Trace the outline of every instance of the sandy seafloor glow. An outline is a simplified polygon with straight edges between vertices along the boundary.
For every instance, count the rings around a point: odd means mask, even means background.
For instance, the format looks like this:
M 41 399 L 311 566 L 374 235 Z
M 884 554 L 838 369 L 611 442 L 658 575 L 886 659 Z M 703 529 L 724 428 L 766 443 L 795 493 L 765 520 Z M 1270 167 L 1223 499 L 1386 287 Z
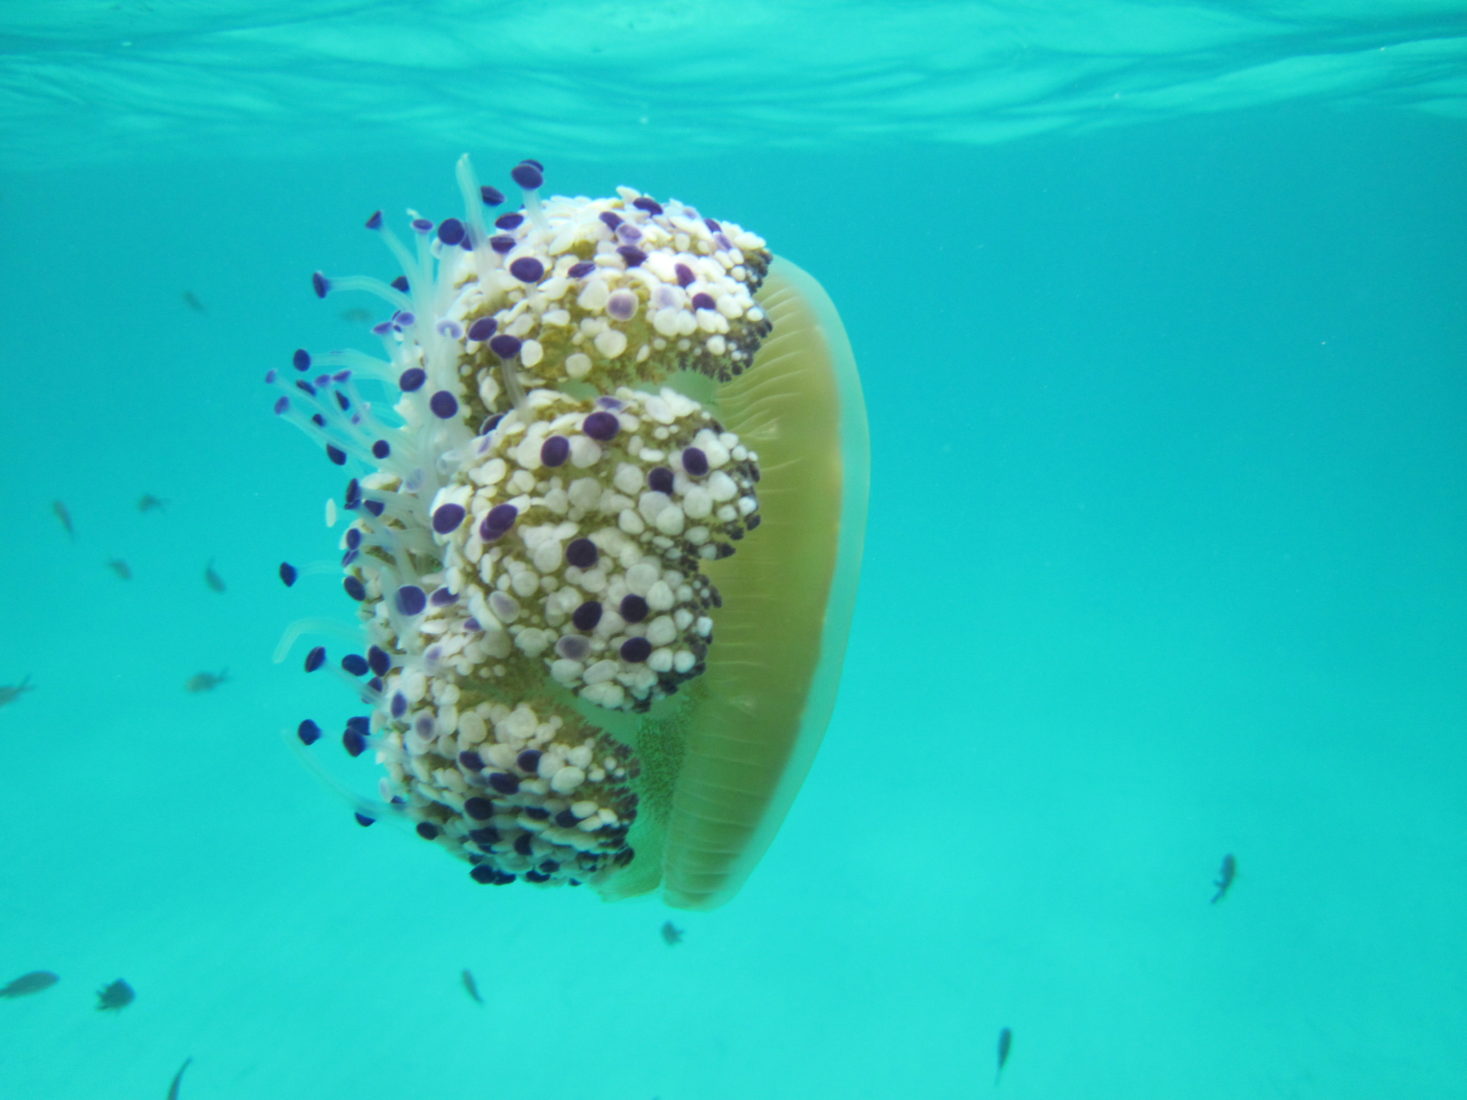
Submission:
M 324 349 L 359 339 L 339 311 L 364 302 L 313 299 L 308 273 L 394 270 L 361 221 L 374 209 L 456 214 L 450 141 L 277 155 L 265 138 L 222 155 L 94 153 L 11 168 L 0 181 L 0 287 L 6 307 L 0 685 L 31 675 L 37 689 L 0 710 L 6 800 L 0 819 L 0 982 L 43 967 L 63 980 L 42 994 L 0 1002 L 0 1096 L 55 1100 L 161 1096 L 185 1056 L 184 1100 L 478 1096 L 507 1100 L 969 1097 L 991 1094 L 998 1028 L 1015 1034 L 1000 1094 L 1015 1098 L 1467 1096 L 1467 840 L 1467 132 L 1460 121 L 1360 96 L 1348 102 L 1281 102 L 1139 124 L 969 145 L 883 136 L 773 153 L 751 144 L 702 153 L 546 155 L 550 191 L 598 194 L 624 182 L 745 224 L 821 278 L 846 317 L 871 405 L 874 475 L 867 563 L 842 695 L 824 748 L 777 842 L 740 896 L 713 915 L 671 914 L 652 901 L 607 905 L 585 891 L 483 888 L 416 838 L 383 826 L 368 831 L 294 759 L 279 732 L 307 714 L 336 723 L 355 708 L 332 683 L 268 661 L 285 622 L 350 612 L 332 577 L 282 589 L 275 563 L 332 559 L 320 509 L 342 478 L 301 435 L 272 419 L 262 374 L 301 345 Z M 488 132 L 470 149 L 486 179 L 544 150 Z M 123 976 L 139 999 L 118 1015 L 94 1012 L 93 989 Z M 227 667 L 232 680 L 208 695 L 184 692 L 188 676 Z M 1207 904 L 1225 852 L 1240 865 L 1230 897 Z M 71 543 L 50 514 L 64 499 L 78 528 Z M 211 593 L 201 579 L 211 557 L 230 589 Z M 458 984 L 471 967 L 487 1004 L 477 1007 Z M 167 513 L 138 514 L 143 492 L 169 499 Z M 658 934 L 669 915 L 687 934 L 672 948 Z

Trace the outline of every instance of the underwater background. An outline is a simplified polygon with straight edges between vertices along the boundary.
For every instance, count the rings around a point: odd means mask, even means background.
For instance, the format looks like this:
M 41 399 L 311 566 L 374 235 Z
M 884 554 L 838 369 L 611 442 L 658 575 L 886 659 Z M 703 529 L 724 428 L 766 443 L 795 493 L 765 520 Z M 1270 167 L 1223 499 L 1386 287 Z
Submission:
M 0 1097 L 163 1097 L 186 1057 L 185 1099 L 424 1096 L 701 1100 L 759 1097 L 1467 1097 L 1467 1087 L 1467 98 L 1467 14 L 1461 3 L 1102 3 L 19 3 L 0 11 L 0 291 L 7 306 L 0 430 L 4 613 L 0 705 L 0 984 L 45 969 L 61 981 L 0 1002 Z M 351 694 L 271 652 L 296 618 L 352 618 L 333 574 L 281 587 L 277 563 L 332 560 L 321 512 L 342 481 L 314 444 L 272 417 L 263 375 L 299 347 L 372 346 L 348 296 L 315 299 L 311 271 L 397 273 L 362 221 L 373 211 L 458 214 L 452 165 L 467 150 L 487 183 L 525 156 L 545 162 L 548 193 L 601 195 L 624 183 L 746 225 L 819 278 L 843 314 L 861 369 L 872 426 L 872 487 L 864 572 L 840 698 L 821 753 L 770 852 L 734 901 L 707 915 L 562 889 L 486 889 L 403 830 L 362 828 L 288 745 L 299 718 L 344 719 Z M 137 999 L 103 1013 L 94 991 L 121 977 Z M 1212 903 L 1225 855 L 1237 880 Z M 370 786 L 365 758 L 339 774 Z M 1013 1045 L 995 1083 L 1000 1028 Z

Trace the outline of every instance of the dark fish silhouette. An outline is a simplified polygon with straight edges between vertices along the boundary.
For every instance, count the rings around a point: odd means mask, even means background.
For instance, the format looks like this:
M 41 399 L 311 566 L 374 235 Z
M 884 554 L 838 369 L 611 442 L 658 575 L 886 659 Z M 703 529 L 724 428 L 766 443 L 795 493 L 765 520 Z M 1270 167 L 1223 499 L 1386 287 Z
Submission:
M 30 682 L 30 676 L 26 675 L 17 685 L 0 685 L 0 707 L 13 702 L 26 692 L 34 690 L 34 686 Z
M 180 1095 L 181 1083 L 184 1072 L 192 1062 L 191 1055 L 183 1062 L 172 1081 L 167 1096 L 167 1100 L 179 1100 Z
M 139 500 L 137 505 L 139 512 L 146 513 L 150 511 L 166 511 L 168 501 L 150 494 L 144 494 Z
M 37 993 L 51 987 L 59 981 L 59 977 L 50 971 L 35 971 L 22 975 L 0 988 L 0 998 L 10 998 Z
M 111 559 L 106 563 L 116 574 L 121 580 L 128 580 L 132 579 L 132 572 L 130 567 L 126 561 L 122 559 Z
M 192 693 L 200 693 L 212 691 L 220 685 L 230 681 L 226 669 L 222 669 L 217 675 L 209 672 L 200 672 L 189 678 L 185 685 L 186 690 Z
M 199 313 L 207 313 L 207 309 L 196 295 L 192 291 L 184 290 L 181 295 L 184 302 L 188 307 Z
M 1236 859 L 1230 852 L 1223 857 L 1218 879 L 1214 884 L 1217 891 L 1211 900 L 1214 905 L 1227 894 L 1236 876 Z
M 474 978 L 470 970 L 466 968 L 461 971 L 462 982 L 469 996 L 478 1004 L 483 1005 L 484 1002 L 479 992 Z
M 223 579 L 213 567 L 213 561 L 211 558 L 205 570 L 204 579 L 206 584 L 213 592 L 222 593 L 226 592 L 227 587 Z
M 98 1005 L 96 1006 L 99 1011 L 117 1011 L 125 1007 L 135 999 L 135 992 L 129 984 L 123 979 L 117 979 L 98 990 Z
M 54 513 L 70 538 L 74 540 L 76 536 L 74 525 L 67 506 L 61 500 L 53 500 L 52 507 Z
M 676 945 L 681 942 L 685 931 L 674 925 L 672 921 L 669 920 L 664 922 L 661 928 L 661 935 L 667 945 L 671 946 Z
M 1010 1054 L 1012 1043 L 1012 1033 L 1010 1027 L 1002 1027 L 998 1035 L 997 1050 L 997 1067 L 995 1077 L 995 1087 L 999 1082 L 1000 1076 Z

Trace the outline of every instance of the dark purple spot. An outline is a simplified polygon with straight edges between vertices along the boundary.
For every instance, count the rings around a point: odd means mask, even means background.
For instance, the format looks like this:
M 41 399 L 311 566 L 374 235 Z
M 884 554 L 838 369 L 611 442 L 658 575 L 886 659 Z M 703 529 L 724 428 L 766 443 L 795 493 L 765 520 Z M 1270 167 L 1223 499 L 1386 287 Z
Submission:
M 348 654 L 341 659 L 341 666 L 345 671 L 354 676 L 361 676 L 366 674 L 369 669 L 368 663 L 364 657 L 358 654 Z
M 597 601 L 587 601 L 578 606 L 572 614 L 573 625 L 579 630 L 586 632 L 593 630 L 600 621 L 602 614 L 602 604 Z
M 519 779 L 507 773 L 495 772 L 489 774 L 487 778 L 488 785 L 497 792 L 506 795 L 515 794 L 519 788 Z
M 591 274 L 596 268 L 596 264 L 592 261 L 581 261 L 572 265 L 567 272 L 568 277 L 579 279 Z
M 711 218 L 705 218 L 704 221 L 705 226 L 712 232 L 716 233 L 721 231 L 721 227 L 718 222 Z
M 391 454 L 391 445 L 384 439 L 380 439 L 373 442 L 371 450 L 373 456 L 379 460 L 384 460 Z
M 343 587 L 347 595 L 355 601 L 360 602 L 366 599 L 365 585 L 355 576 L 349 575 L 343 578 Z
M 327 455 L 331 462 L 337 465 L 345 465 L 347 455 L 339 448 L 329 443 L 326 448 Z
M 629 663 L 642 663 L 651 655 L 652 647 L 649 641 L 643 637 L 632 637 L 622 644 L 620 651 L 621 659 Z
M 713 297 L 709 294 L 705 292 L 701 292 L 694 294 L 691 302 L 692 306 L 695 310 L 706 309 L 716 309 L 716 303 Z
M 562 828 L 575 828 L 579 823 L 579 819 L 570 810 L 566 809 L 558 812 L 554 819 L 555 823 Z
M 480 188 L 481 199 L 485 206 L 496 206 L 502 204 L 505 200 L 504 194 L 494 187 L 487 185 L 482 185 Z
M 520 352 L 521 342 L 517 337 L 506 334 L 500 334 L 493 337 L 489 342 L 490 349 L 498 357 L 505 360 L 515 357 Z
M 398 610 L 406 615 L 413 616 L 422 613 L 426 606 L 426 596 L 422 588 L 416 585 L 404 585 L 397 588 L 396 601 Z
M 414 231 L 421 233 L 426 233 L 432 230 L 433 224 L 430 220 L 419 217 L 413 219 L 410 224 Z
M 430 597 L 430 603 L 434 606 L 440 607 L 450 605 L 456 601 L 457 597 L 452 591 L 445 587 L 439 587 L 434 590 Z
M 407 278 L 403 275 L 399 275 L 392 280 L 390 284 L 393 288 L 405 294 L 408 292 L 409 286 Z
M 477 820 L 486 820 L 493 816 L 494 810 L 494 804 L 490 799 L 480 796 L 474 796 L 465 801 L 465 812 L 471 817 Z
M 514 841 L 514 848 L 517 853 L 524 856 L 529 856 L 532 852 L 532 836 L 528 833 L 521 833 Z
M 345 537 L 345 542 L 348 549 L 356 549 L 360 546 L 362 539 L 362 533 L 360 528 L 352 527 L 347 530 Z
M 368 513 L 375 517 L 381 517 L 385 510 L 385 502 L 375 499 L 368 499 L 363 501 L 362 506 Z
M 355 812 L 353 817 L 359 825 L 363 827 L 369 827 L 375 823 L 375 819 L 359 812 Z
M 306 656 L 304 664 L 304 668 L 307 673 L 313 672 L 321 667 L 324 663 L 326 656 L 326 651 L 324 646 L 318 646 L 311 649 Z
M 589 568 L 595 564 L 599 556 L 598 548 L 590 538 L 581 537 L 571 541 L 568 545 L 565 552 L 566 561 L 571 565 L 583 568 Z
M 642 196 L 633 200 L 632 205 L 637 208 L 655 216 L 663 213 L 663 209 L 661 205 L 649 197 Z
M 432 525 L 435 532 L 439 534 L 446 534 L 450 533 L 459 527 L 466 514 L 464 507 L 455 503 L 448 503 L 441 506 L 434 511 L 432 518 Z
M 391 659 L 385 651 L 375 645 L 368 648 L 367 654 L 368 662 L 371 669 L 378 677 L 384 675 L 391 668 Z
M 308 746 L 315 743 L 321 737 L 321 729 L 314 721 L 307 719 L 298 724 L 297 735 L 301 742 Z
M 532 283 L 538 282 L 544 274 L 544 266 L 541 261 L 533 257 L 520 257 L 512 262 L 509 267 L 510 273 L 521 282 Z
M 480 884 L 495 884 L 499 874 L 497 870 L 485 863 L 471 867 L 470 876 L 473 881 Z
M 628 268 L 635 268 L 644 263 L 647 257 L 643 251 L 631 245 L 621 245 L 616 250 Z
M 536 162 L 528 161 L 523 161 L 512 169 L 510 174 L 515 183 L 527 191 L 537 190 L 543 183 L 543 171 Z
M 594 439 L 605 442 L 614 438 L 618 433 L 620 426 L 619 420 L 613 413 L 605 411 L 597 411 L 588 415 L 583 421 L 581 427 L 585 434 Z
M 279 568 L 279 574 L 280 578 L 286 587 L 292 587 L 298 576 L 298 571 L 293 565 L 288 562 L 281 562 Z
M 299 371 L 306 371 L 310 369 L 311 363 L 311 358 L 308 352 L 304 349 L 297 349 L 294 353 L 292 359 L 293 366 Z
M 367 747 L 367 740 L 357 728 L 347 727 L 342 736 L 343 746 L 352 757 L 358 757 Z
M 495 540 L 503 536 L 514 524 L 518 515 L 518 509 L 512 504 L 501 504 L 493 507 L 481 522 L 479 529 L 480 536 L 486 542 Z
M 698 447 L 688 447 L 683 450 L 681 457 L 683 467 L 690 476 L 700 477 L 708 473 L 709 466 L 706 454 Z
M 673 491 L 674 485 L 674 476 L 672 471 L 666 467 L 658 466 L 649 471 L 648 478 L 648 487 L 654 491 L 670 495 Z
M 429 406 L 433 413 L 441 419 L 450 419 L 458 412 L 458 401 L 453 394 L 445 390 L 438 390 L 430 396 Z
M 486 341 L 496 332 L 497 322 L 493 317 L 484 316 L 477 319 L 470 325 L 467 335 L 469 340 L 480 342 Z
M 638 623 L 644 620 L 649 612 L 649 606 L 643 597 L 633 594 L 629 594 L 620 601 L 619 611 L 623 619 L 629 623 Z
M 465 238 L 465 228 L 462 222 L 454 218 L 448 218 L 438 226 L 438 236 L 440 241 L 450 246 L 458 244 Z
M 512 251 L 516 244 L 515 237 L 508 235 L 497 235 L 490 238 L 489 243 L 492 250 L 501 255 L 507 254 L 508 252 Z
M 569 455 L 570 446 L 567 438 L 558 434 L 549 436 L 542 445 L 540 455 L 542 463 L 548 467 L 558 467 L 564 464 Z
M 416 833 L 421 837 L 428 840 L 434 840 L 441 832 L 439 826 L 430 822 L 419 822 L 415 828 Z
M 522 770 L 529 773 L 536 773 L 541 755 L 540 749 L 525 749 L 519 753 L 516 759 L 516 765 Z
M 276 401 L 273 406 L 275 415 L 280 415 L 287 411 L 290 407 L 290 399 L 284 396 L 280 396 Z
M 599 219 L 611 230 L 613 231 L 621 224 L 623 219 L 615 213 L 610 211 L 605 211 L 598 215 Z
M 692 284 L 695 280 L 695 276 L 691 268 L 687 265 L 682 263 L 675 264 L 675 272 L 678 282 L 681 287 L 686 287 Z
M 478 752 L 469 750 L 460 753 L 458 759 L 461 766 L 466 769 L 473 771 L 482 770 L 484 763 L 482 757 Z
M 395 692 L 392 697 L 390 704 L 390 712 L 393 718 L 401 718 L 406 712 L 408 705 L 406 697 L 400 692 Z
M 421 388 L 426 380 L 426 373 L 422 368 L 413 367 L 403 371 L 398 380 L 399 388 L 404 392 L 413 392 Z
M 495 219 L 495 227 L 506 230 L 512 230 L 520 226 L 524 220 L 524 216 L 519 213 L 506 213 Z
M 373 211 L 365 223 L 365 227 L 372 230 L 377 230 L 381 228 L 383 219 L 381 210 Z
M 611 396 L 604 395 L 597 398 L 597 405 L 602 408 L 613 410 L 620 410 L 625 407 L 625 403 L 619 399 Z
M 312 278 L 312 283 L 314 291 L 319 298 L 325 298 L 330 288 L 329 281 L 322 272 L 318 271 L 313 273 Z
M 467 835 L 471 841 L 487 849 L 501 838 L 498 828 L 491 826 L 485 826 L 470 830 Z

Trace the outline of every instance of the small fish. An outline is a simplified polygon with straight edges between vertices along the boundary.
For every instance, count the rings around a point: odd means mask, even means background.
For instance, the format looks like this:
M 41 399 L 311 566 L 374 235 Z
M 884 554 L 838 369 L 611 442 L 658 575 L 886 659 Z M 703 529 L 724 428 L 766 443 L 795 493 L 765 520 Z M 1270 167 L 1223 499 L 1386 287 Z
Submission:
M 1009 1056 L 1012 1045 L 1012 1030 L 1008 1027 L 1004 1027 L 999 1030 L 997 1045 L 997 1067 L 995 1077 L 995 1087 L 999 1082 L 1000 1076 Z
M 207 313 L 207 309 L 196 295 L 191 290 L 184 290 L 181 296 L 185 304 L 190 308 L 199 313 Z
M 16 701 L 23 693 L 36 689 L 30 682 L 30 676 L 26 675 L 17 685 L 0 685 L 0 707 Z
M 61 500 L 54 500 L 51 505 L 54 513 L 70 538 L 75 541 L 76 534 L 73 522 L 67 507 Z
M 47 971 L 36 971 L 22 975 L 0 988 L 0 998 L 10 998 L 37 993 L 51 987 L 59 981 L 59 977 L 54 973 Z
M 462 982 L 469 996 L 478 1004 L 483 1005 L 484 1002 L 479 992 L 474 978 L 470 970 L 466 968 L 461 971 Z
M 671 920 L 666 920 L 661 928 L 661 935 L 667 945 L 672 946 L 676 945 L 682 941 L 684 934 L 684 930 L 675 926 Z
M 97 1010 L 102 1011 L 117 1011 L 131 1003 L 135 998 L 135 991 L 125 980 L 120 978 L 97 990 L 98 1001 Z
M 1230 853 L 1223 857 L 1218 879 L 1214 884 L 1217 890 L 1211 901 L 1214 905 L 1221 900 L 1228 892 L 1236 876 L 1236 861 L 1234 855 Z
M 185 1071 L 192 1062 L 191 1056 L 186 1058 L 175 1075 L 170 1086 L 167 1096 L 167 1100 L 179 1100 L 182 1079 Z
M 166 511 L 169 502 L 150 493 L 142 495 L 137 504 L 138 511 L 142 513 L 153 511 Z
M 230 681 L 226 669 L 222 669 L 217 675 L 209 672 L 199 672 L 187 680 L 185 686 L 186 690 L 191 693 L 200 693 L 212 691 L 219 686 Z
M 132 579 L 132 572 L 130 567 L 126 561 L 122 559 L 111 559 L 106 563 L 116 574 L 119 578 L 126 581 Z
M 207 586 L 213 591 L 219 593 L 223 593 L 228 589 L 222 578 L 213 567 L 213 559 L 209 559 L 204 576 L 204 580 Z

